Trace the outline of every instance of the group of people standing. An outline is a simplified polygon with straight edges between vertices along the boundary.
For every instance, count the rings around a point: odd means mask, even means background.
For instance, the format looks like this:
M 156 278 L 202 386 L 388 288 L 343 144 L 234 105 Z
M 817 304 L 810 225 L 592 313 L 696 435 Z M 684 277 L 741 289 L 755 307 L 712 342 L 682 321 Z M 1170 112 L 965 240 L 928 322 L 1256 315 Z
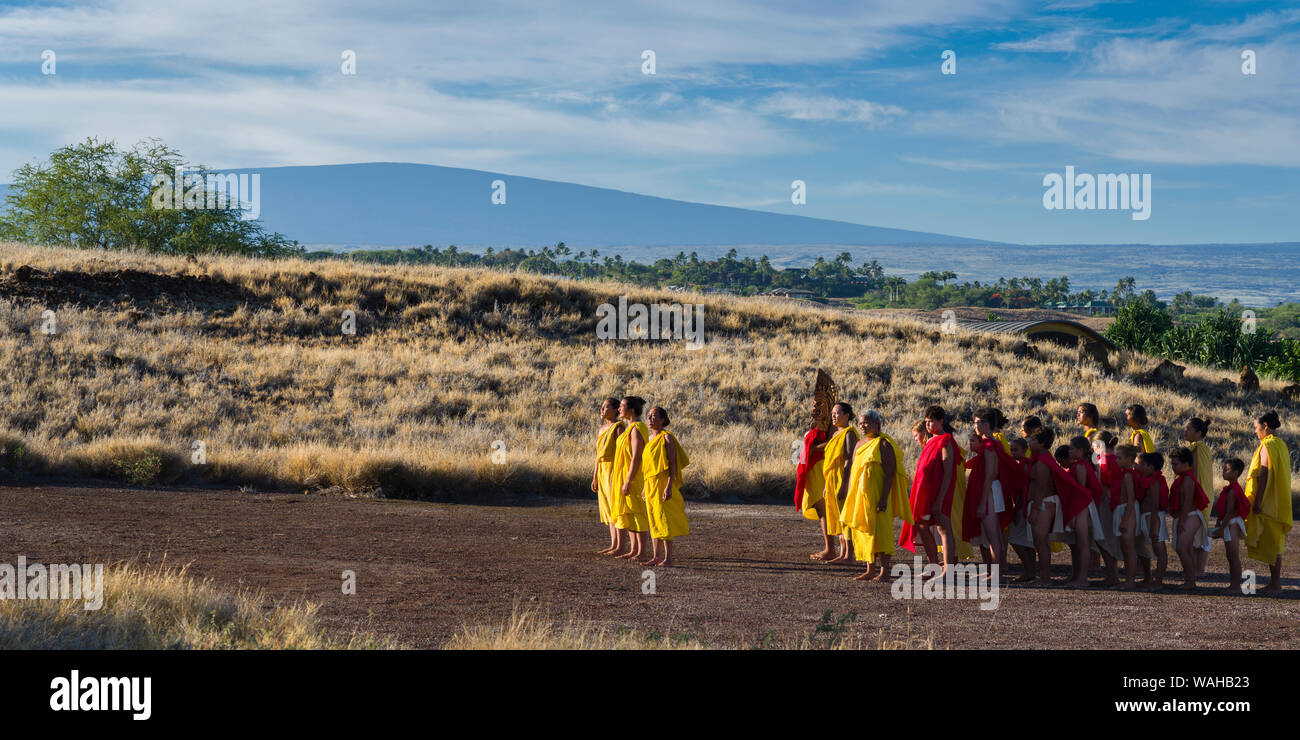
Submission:
M 1213 457 L 1204 440 L 1210 424 L 1201 418 L 1188 419 L 1183 428 L 1184 445 L 1168 452 L 1173 484 L 1165 476 L 1166 457 L 1156 451 L 1144 406 L 1128 405 L 1122 435 L 1099 429 L 1101 416 L 1093 403 L 1080 404 L 1075 415 L 1082 431 L 1054 448 L 1058 435 L 1034 415 L 1021 420 L 1019 438 L 1009 439 L 1002 431 L 1010 421 L 995 407 L 977 411 L 965 447 L 959 443 L 949 415 L 940 406 L 929 406 L 911 431 L 921 450 L 914 473 L 909 480 L 898 443 L 882 431 L 881 413 L 871 409 L 855 417 L 850 405 L 839 401 L 831 409 L 829 425 L 814 423 L 805 435 L 796 475 L 795 506 L 806 518 L 820 522 L 824 548 L 809 557 L 826 563 L 864 562 L 868 568 L 854 580 L 887 581 L 896 545 L 915 553 L 918 543 L 940 572 L 978 548 L 985 562 L 1003 569 L 1010 546 L 1025 568 L 1015 582 L 1055 585 L 1050 576 L 1051 554 L 1070 546 L 1073 570 L 1066 587 L 1087 588 L 1091 570 L 1103 569 L 1103 587 L 1163 589 L 1170 542 L 1179 558 L 1184 578 L 1181 589 L 1194 589 L 1207 564 L 1212 540 L 1223 539 L 1230 570 L 1229 590 L 1240 592 L 1242 572 L 1240 549 L 1244 540 L 1248 556 L 1269 565 L 1270 577 L 1262 592 L 1280 591 L 1284 539 L 1292 524 L 1289 450 L 1275 434 L 1281 425 L 1277 412 L 1266 412 L 1253 422 L 1259 444 L 1248 466 L 1236 457 L 1221 461 L 1222 486 L 1214 500 Z M 894 539 L 895 517 L 902 521 L 901 534 Z
M 609 526 L 610 546 L 599 553 L 638 562 L 646 566 L 671 566 L 673 540 L 690 532 L 681 490 L 682 471 L 689 463 L 689 458 L 674 435 L 668 430 L 669 416 L 662 406 L 650 408 L 646 423 L 641 420 L 646 401 L 638 396 L 627 396 L 619 400 L 611 397 L 604 400 L 600 412 L 604 424 L 598 435 L 591 489 L 597 496 L 601 521 Z
M 1182 445 L 1168 452 L 1172 483 L 1165 477 L 1166 456 L 1156 451 L 1145 407 L 1135 404 L 1124 409 L 1125 428 L 1118 433 L 1100 429 L 1101 414 L 1093 403 L 1080 403 L 1075 414 L 1082 431 L 1054 448 L 1058 436 L 1035 415 L 1022 419 L 1016 439 L 1003 433 L 1009 421 L 996 407 L 977 410 L 964 447 L 959 441 L 950 416 L 940 405 L 927 407 L 911 432 L 920 452 L 913 474 L 907 474 L 901 445 L 883 430 L 883 416 L 874 409 L 856 415 L 848 403 L 836 402 L 826 415 L 824 405 L 814 406 L 814 423 L 805 435 L 796 470 L 795 506 L 806 518 L 819 521 L 824 547 L 809 557 L 827 563 L 865 562 L 867 569 L 853 580 L 888 581 L 896 546 L 914 552 L 919 544 L 940 575 L 953 563 L 978 551 L 985 562 L 1004 570 L 1009 547 L 1024 566 L 1015 582 L 1056 585 L 1050 575 L 1051 554 L 1071 548 L 1072 576 L 1063 586 L 1089 588 L 1091 571 L 1103 572 L 1102 587 L 1162 589 L 1169 561 L 1166 543 L 1172 544 L 1184 574 L 1181 589 L 1193 589 L 1205 571 L 1213 539 L 1223 540 L 1230 571 L 1229 590 L 1238 591 L 1242 581 L 1241 543 L 1249 557 L 1269 565 L 1270 579 L 1261 592 L 1279 591 L 1285 537 L 1292 525 L 1290 453 L 1276 433 L 1282 424 L 1274 410 L 1260 415 L 1253 424 L 1259 443 L 1248 465 L 1236 457 L 1220 461 L 1221 484 L 1214 499 L 1213 456 L 1205 441 L 1210 423 L 1198 417 L 1185 421 Z M 634 395 L 602 402 L 591 489 L 597 495 L 600 518 L 609 528 L 610 545 L 599 553 L 652 566 L 672 566 L 674 539 L 691 533 L 680 488 L 689 457 L 670 430 L 667 410 L 655 405 L 642 422 L 645 400 Z M 903 523 L 896 538 L 895 519 Z

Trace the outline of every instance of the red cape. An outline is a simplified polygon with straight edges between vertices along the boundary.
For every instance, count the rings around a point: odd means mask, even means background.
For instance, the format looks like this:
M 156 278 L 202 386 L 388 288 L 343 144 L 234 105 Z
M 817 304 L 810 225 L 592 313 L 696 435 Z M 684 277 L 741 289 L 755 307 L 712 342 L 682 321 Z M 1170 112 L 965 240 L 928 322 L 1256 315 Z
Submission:
M 1113 510 L 1119 506 L 1122 500 L 1122 484 L 1124 479 L 1128 477 L 1133 479 L 1133 484 L 1135 497 L 1135 501 L 1141 501 L 1141 497 L 1142 487 L 1140 474 L 1134 469 L 1130 468 L 1122 468 L 1116 467 L 1117 473 L 1114 474 L 1114 478 L 1111 489 L 1111 509 Z
M 1209 500 L 1195 476 L 1189 471 L 1179 475 L 1175 478 L 1169 503 L 1169 510 L 1171 515 L 1176 516 L 1180 513 L 1182 492 L 1181 483 L 1184 478 L 1190 478 L 1194 485 L 1194 510 L 1201 511 L 1209 504 Z
M 1136 494 L 1137 501 L 1143 501 L 1149 487 L 1154 483 L 1159 483 L 1159 496 L 1158 511 L 1164 511 L 1168 509 L 1169 495 L 1168 483 L 1163 473 L 1158 472 L 1151 477 L 1147 477 L 1138 472 L 1133 476 L 1138 486 Z
M 951 517 L 951 509 L 958 471 L 957 466 L 962 464 L 960 452 L 952 435 L 945 433 L 932 437 L 923 447 L 912 483 L 909 496 L 913 520 L 904 522 L 900 534 L 899 545 L 910 551 L 915 551 L 913 542 L 916 527 L 923 526 L 923 518 L 930 513 L 936 498 L 945 494 L 945 502 L 942 510 L 945 515 Z M 943 467 L 941 453 L 945 445 L 951 444 L 954 470 L 946 492 L 939 492 L 943 476 Z
M 814 450 L 812 446 L 826 441 L 828 437 L 825 431 L 814 427 L 805 434 L 804 440 L 803 453 L 797 466 L 794 502 L 797 511 L 801 511 L 804 486 L 809 469 L 814 464 L 820 464 L 824 456 L 824 450 Z
M 1043 463 L 1048 469 L 1052 477 L 1056 494 L 1060 497 L 1062 514 L 1066 522 L 1072 521 L 1075 516 L 1087 509 L 1089 504 L 1093 502 L 1092 494 L 1088 489 L 1078 484 L 1076 480 L 1058 463 L 1050 452 L 1045 451 L 1031 457 L 1032 463 Z
M 1069 467 L 1068 471 L 1072 477 L 1075 475 L 1075 468 L 1080 465 L 1083 465 L 1086 471 L 1085 476 L 1086 486 L 1092 494 L 1094 501 L 1100 506 L 1106 493 L 1099 476 L 1090 459 L 1085 459 L 1076 462 Z
M 1230 498 L 1235 509 L 1235 516 L 1241 517 L 1245 521 L 1251 512 L 1251 504 L 1245 496 L 1242 487 L 1234 482 L 1224 486 L 1215 503 L 1212 513 L 1221 518 L 1233 518 L 1226 513 Z
M 1006 451 L 999 440 L 983 440 L 975 449 L 976 455 L 965 464 L 970 471 L 963 514 L 963 540 L 968 541 L 980 533 L 981 529 L 978 512 L 982 502 L 985 471 L 985 450 L 993 449 L 998 460 L 998 480 L 1001 484 L 1005 506 L 999 517 L 1000 525 L 1005 526 L 1010 523 L 1014 515 L 1014 501 L 1018 496 L 1018 492 L 1023 486 L 1023 476 L 1021 466 Z

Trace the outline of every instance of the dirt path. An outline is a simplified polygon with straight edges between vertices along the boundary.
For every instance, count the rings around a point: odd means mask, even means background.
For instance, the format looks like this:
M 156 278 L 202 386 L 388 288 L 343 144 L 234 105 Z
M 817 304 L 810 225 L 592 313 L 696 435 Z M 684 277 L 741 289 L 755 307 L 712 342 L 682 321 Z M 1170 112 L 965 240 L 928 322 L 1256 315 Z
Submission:
M 693 535 L 680 542 L 681 567 L 658 570 L 655 595 L 642 594 L 642 567 L 593 555 L 607 540 L 591 502 L 573 501 L 541 505 L 479 506 L 212 491 L 175 491 L 65 487 L 0 487 L 0 510 L 5 531 L 0 562 L 14 562 L 20 553 L 35 562 L 111 562 L 128 558 L 181 564 L 227 588 L 256 587 L 273 597 L 315 600 L 328 629 L 344 632 L 365 626 L 412 647 L 436 647 L 465 624 L 502 621 L 516 605 L 531 606 L 564 622 L 571 616 L 608 625 L 694 634 L 712 644 L 752 644 L 769 632 L 793 640 L 813 633 L 824 612 L 858 614 L 852 630 L 867 636 L 932 636 L 936 647 L 1300 648 L 1300 537 L 1289 538 L 1286 598 L 1223 597 L 1206 589 L 1199 595 L 1088 592 L 1004 587 L 997 610 L 981 611 L 975 601 L 895 600 L 887 587 L 849 582 L 856 570 L 811 563 L 807 557 L 819 540 L 815 526 L 782 507 L 738 505 L 690 505 Z M 1216 544 L 1208 583 L 1216 587 L 1226 583 L 1226 561 Z M 344 569 L 357 573 L 358 594 L 343 596 L 339 583 Z M 1060 554 L 1055 573 L 1063 578 L 1068 561 Z

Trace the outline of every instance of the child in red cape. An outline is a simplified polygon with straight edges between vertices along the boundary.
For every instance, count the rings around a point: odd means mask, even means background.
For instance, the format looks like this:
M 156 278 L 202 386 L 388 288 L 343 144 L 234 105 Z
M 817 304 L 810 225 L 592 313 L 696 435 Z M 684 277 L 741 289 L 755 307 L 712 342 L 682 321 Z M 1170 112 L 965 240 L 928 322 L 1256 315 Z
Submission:
M 1167 551 L 1164 543 L 1169 539 L 1165 513 L 1168 507 L 1169 490 L 1167 481 L 1163 474 L 1164 456 L 1157 452 L 1143 452 L 1138 457 L 1139 484 L 1141 508 L 1139 530 L 1146 538 L 1152 549 L 1156 563 L 1154 578 L 1148 577 L 1140 585 L 1142 589 L 1155 590 L 1163 588 L 1163 579 L 1167 569 Z
M 1088 587 L 1086 557 L 1089 550 L 1089 523 L 1087 511 L 1092 499 L 1090 492 L 1075 481 L 1049 452 L 1056 435 L 1049 428 L 1042 428 L 1028 440 L 1031 457 L 1028 488 L 1030 498 L 1035 508 L 1034 537 L 1037 551 L 1039 572 L 1038 579 L 1043 585 L 1053 585 L 1050 575 L 1050 549 L 1049 540 L 1053 535 L 1060 541 L 1066 541 L 1072 548 L 1073 578 L 1065 585 L 1075 588 Z M 1066 522 L 1073 528 L 1073 532 L 1066 532 Z
M 1004 524 L 1009 522 L 1010 509 L 1006 500 L 1009 492 L 1017 490 L 1020 473 L 1019 465 L 1012 459 L 1000 441 L 994 435 L 994 425 L 1002 416 L 998 409 L 988 408 L 978 412 L 974 419 L 974 433 L 971 441 L 972 457 L 965 465 L 970 471 L 963 515 L 963 538 L 980 547 L 985 563 L 998 566 L 999 573 L 1005 567 L 1002 534 Z
M 1236 457 L 1224 461 L 1221 473 L 1225 483 L 1214 504 L 1213 513 L 1216 517 L 1216 527 L 1211 533 L 1212 538 L 1223 538 L 1230 570 L 1230 578 L 1226 589 L 1231 593 L 1240 593 L 1242 578 L 1242 567 L 1240 555 L 1240 545 L 1245 539 L 1246 527 L 1245 522 L 1251 512 L 1251 503 L 1237 481 L 1246 468 L 1244 462 Z
M 938 544 L 942 544 L 944 555 L 944 570 L 939 573 L 941 578 L 948 564 L 957 562 L 957 544 L 951 521 L 953 500 L 961 455 L 946 413 L 943 408 L 936 405 L 928 407 L 923 414 L 926 431 L 931 435 L 921 452 L 910 492 L 912 521 L 904 523 L 900 534 L 899 545 L 915 553 L 914 538 L 919 535 L 929 561 L 933 563 L 939 561 Z M 937 529 L 941 541 L 936 544 L 935 535 Z
M 1197 552 L 1201 552 L 1208 539 L 1208 527 L 1202 512 L 1210 503 L 1194 473 L 1195 463 L 1195 454 L 1191 448 L 1179 448 L 1170 455 L 1171 466 L 1176 476 L 1170 492 L 1169 509 L 1177 524 L 1174 528 L 1177 533 L 1175 548 L 1184 572 L 1184 582 L 1180 590 L 1194 590 L 1199 569 Z
M 1079 435 L 1070 440 L 1070 465 L 1067 470 L 1075 480 L 1091 492 L 1092 498 L 1088 511 L 1091 538 L 1089 557 L 1089 568 L 1098 560 L 1098 553 L 1106 568 L 1106 577 L 1102 585 L 1108 588 L 1118 584 L 1118 568 L 1116 559 L 1119 553 L 1117 541 L 1108 529 L 1111 517 L 1109 503 L 1110 493 L 1103 485 L 1099 475 L 1092 462 L 1093 451 L 1091 443 L 1085 436 Z

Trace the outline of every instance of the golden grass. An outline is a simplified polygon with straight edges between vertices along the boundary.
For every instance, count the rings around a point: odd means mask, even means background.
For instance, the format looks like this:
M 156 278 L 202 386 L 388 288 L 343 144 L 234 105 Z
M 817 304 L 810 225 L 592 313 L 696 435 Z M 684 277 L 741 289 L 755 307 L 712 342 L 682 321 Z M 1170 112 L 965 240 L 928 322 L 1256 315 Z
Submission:
M 316 623 L 317 606 L 310 604 L 273 605 L 258 593 L 243 592 L 233 595 L 220 591 L 209 582 L 191 577 L 185 569 L 128 565 L 113 566 L 104 570 L 103 605 L 99 610 L 86 610 L 82 600 L 0 600 L 0 650 L 35 649 L 392 649 L 391 641 L 360 633 L 345 639 L 327 637 Z
M 849 634 L 830 639 L 815 633 L 794 638 L 761 637 L 749 642 L 715 643 L 696 633 L 698 626 L 679 630 L 636 630 L 625 627 L 611 627 L 570 618 L 563 622 L 553 621 L 535 610 L 517 608 L 501 623 L 465 626 L 443 645 L 444 649 L 455 650 L 662 650 L 747 649 L 922 650 L 935 649 L 933 635 L 921 636 L 913 635 L 909 626 L 904 634 L 887 636 L 882 628 L 873 634 Z
M 1038 360 L 1018 360 L 1011 351 L 1017 337 L 940 333 L 937 325 L 771 300 L 681 293 L 471 269 L 217 258 L 190 261 L 162 256 L 0 244 L 0 446 L 23 447 L 21 464 L 0 453 L 0 475 L 62 473 L 123 478 L 122 469 L 159 468 L 158 483 L 194 476 L 213 482 L 425 498 L 484 497 L 503 491 L 587 496 L 600 399 L 634 393 L 670 410 L 674 429 L 693 460 L 686 472 L 687 497 L 721 499 L 783 498 L 793 482 L 792 446 L 806 428 L 814 369 L 825 367 L 855 408 L 877 407 L 912 462 L 917 452 L 907 430 L 926 405 L 938 402 L 968 421 L 975 408 L 992 403 L 1013 419 L 1038 413 L 1061 432 L 1074 435 L 1073 410 L 1079 401 L 1094 401 L 1111 420 L 1133 401 L 1147 406 L 1159 448 L 1177 445 L 1185 418 L 1197 414 L 1213 420 L 1208 442 L 1217 455 L 1249 456 L 1255 444 L 1249 420 L 1265 407 L 1280 406 L 1287 432 L 1297 406 L 1277 400 L 1278 382 L 1265 381 L 1263 393 L 1250 397 L 1221 385 L 1230 373 L 1192 367 L 1178 388 L 1135 386 L 1128 377 L 1155 364 L 1150 358 L 1113 354 L 1119 374 L 1109 378 L 1071 349 L 1043 345 Z M 596 307 L 625 293 L 631 302 L 704 303 L 707 345 L 693 352 L 678 342 L 601 341 L 595 337 Z M 39 291 L 13 274 L 23 265 L 47 272 Z M 57 334 L 41 333 L 41 310 L 56 309 Z M 341 334 L 343 311 L 356 311 L 357 335 Z M 154 289 L 140 289 L 128 269 L 158 281 Z M 191 462 L 196 439 L 206 446 L 206 464 Z M 506 447 L 502 465 L 492 461 L 498 439 Z

